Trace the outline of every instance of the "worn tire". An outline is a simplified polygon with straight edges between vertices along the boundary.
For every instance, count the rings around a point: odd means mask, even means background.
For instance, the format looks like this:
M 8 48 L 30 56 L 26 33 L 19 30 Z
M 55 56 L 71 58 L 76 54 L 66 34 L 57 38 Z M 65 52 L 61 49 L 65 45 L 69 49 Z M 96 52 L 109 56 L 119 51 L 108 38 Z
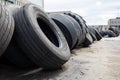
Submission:
M 116 35 L 113 31 L 109 30 L 106 31 L 110 38 L 111 37 L 116 37 Z
M 97 40 L 98 41 L 102 39 L 102 36 L 101 35 L 95 28 L 89 27 L 90 32 L 92 32 L 95 36 Z
M 116 37 L 116 34 L 110 30 L 105 30 L 107 31 L 102 31 L 99 33 L 103 36 L 101 37 L 107 37 L 105 36 L 112 37 Z
M 88 33 L 87 32 L 85 39 L 85 41 L 83 43 L 83 47 L 87 47 L 93 43 L 93 40 L 90 34 Z
M 2 55 L 8 46 L 10 42 L 13 35 L 14 29 L 14 22 L 13 18 L 10 13 L 6 10 L 4 6 L 0 5 L 0 57 Z
M 75 29 L 77 33 L 77 41 L 74 47 L 75 49 L 75 47 L 79 47 L 80 43 L 81 45 L 82 32 L 81 28 L 77 21 L 72 17 L 68 15 L 63 14 L 67 17 L 65 18 L 69 18 L 67 19 L 71 20 L 71 22 L 72 22 L 74 26 L 73 26 Z
M 45 69 L 55 69 L 61 67 L 64 63 L 68 61 L 70 57 L 70 51 L 66 40 L 61 31 L 58 27 L 43 11 L 38 7 L 32 4 L 26 4 L 17 11 L 14 15 L 15 22 L 16 26 L 16 33 L 17 42 L 20 48 L 24 51 L 25 55 L 27 55 L 29 59 L 31 59 L 36 65 Z
M 95 29 L 95 35 L 98 41 L 100 41 L 102 38 L 101 34 Z
M 91 32 L 88 33 L 92 36 L 90 37 L 92 37 L 93 41 L 97 41 L 97 39 L 95 35 L 96 34 L 94 34 Z
M 113 28 L 109 28 L 109 30 L 113 31 L 116 35 L 117 38 L 119 35 L 119 31 L 117 29 Z
M 80 43 L 81 41 L 80 45 L 84 42 L 87 31 L 86 33 L 86 25 L 85 25 L 83 20 L 82 17 L 77 14 L 71 12 L 69 13 L 63 13 L 72 17 L 77 21 L 81 28 L 81 34 L 82 32 Z
M 87 47 L 93 43 L 93 41 L 92 37 L 89 32 L 88 25 L 87 27 L 86 22 L 80 15 L 73 13 L 69 13 L 69 15 L 71 15 L 78 21 L 79 25 L 83 26 L 82 27 L 83 33 L 83 41 L 81 45 L 84 47 Z
M 104 31 L 100 31 L 101 36 L 104 37 L 108 34 Z
M 26 67 L 32 67 L 36 66 L 24 53 L 20 47 L 18 45 L 16 41 L 16 34 L 13 34 L 12 40 L 11 41 L 3 56 L 2 55 L 2 59 L 5 59 L 3 60 L 10 64 L 12 64 L 16 66 L 22 68 L 26 68 L 24 67 L 28 68 Z M 4 7 L 6 7 L 6 9 L 13 15 L 16 11 L 17 13 L 17 10 L 21 7 L 14 5 L 8 5 Z
M 73 23 L 72 22 L 68 17 L 67 15 L 56 13 L 51 13 L 47 15 L 49 16 L 49 17 L 53 19 L 55 23 L 56 23 L 63 33 L 67 41 L 70 48 L 71 49 L 73 49 L 75 46 L 77 42 L 77 36 L 78 38 L 77 33 L 77 32 L 75 28 Z
M 28 55 L 25 55 L 25 54 L 22 50 L 18 45 L 16 42 L 15 36 L 12 37 L 14 37 L 11 42 L 7 49 L 6 50 L 3 56 L 2 56 L 5 61 L 6 59 L 6 62 L 20 68 L 28 68 L 37 67 L 37 65 L 26 56 Z
M 79 24 L 81 27 L 82 31 L 82 35 L 83 35 L 81 39 L 82 39 L 81 42 L 81 46 L 86 47 L 87 47 L 93 43 L 93 40 L 89 32 L 89 30 L 84 19 L 79 15 L 74 13 L 65 13 L 63 14 L 68 14 L 68 15 L 73 17 Z

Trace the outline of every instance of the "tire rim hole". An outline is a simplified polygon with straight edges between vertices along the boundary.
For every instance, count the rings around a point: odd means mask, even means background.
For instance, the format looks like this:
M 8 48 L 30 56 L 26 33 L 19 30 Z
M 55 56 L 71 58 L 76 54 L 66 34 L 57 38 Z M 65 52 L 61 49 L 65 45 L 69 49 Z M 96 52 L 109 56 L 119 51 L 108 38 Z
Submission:
M 57 35 L 54 31 L 58 32 L 55 30 L 51 29 L 50 25 L 48 24 L 43 20 L 39 18 L 37 18 L 37 21 L 41 29 L 45 35 L 55 46 L 59 47 L 59 41 Z

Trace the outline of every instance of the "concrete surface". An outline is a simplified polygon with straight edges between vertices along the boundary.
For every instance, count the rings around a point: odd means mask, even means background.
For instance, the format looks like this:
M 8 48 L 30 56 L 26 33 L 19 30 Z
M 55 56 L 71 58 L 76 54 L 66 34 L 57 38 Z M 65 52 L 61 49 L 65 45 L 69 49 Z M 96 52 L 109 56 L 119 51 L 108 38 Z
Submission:
M 13 67 L 3 65 L 2 63 L 0 66 L 0 80 L 120 80 L 120 37 L 116 37 L 118 38 L 105 38 L 98 42 L 96 42 L 89 47 L 87 48 L 77 49 L 72 51 L 73 54 L 70 56 L 72 56 L 70 60 L 60 69 L 55 71 L 44 71 L 40 68 L 35 70 L 28 70 L 30 69 L 23 70 L 17 69 Z

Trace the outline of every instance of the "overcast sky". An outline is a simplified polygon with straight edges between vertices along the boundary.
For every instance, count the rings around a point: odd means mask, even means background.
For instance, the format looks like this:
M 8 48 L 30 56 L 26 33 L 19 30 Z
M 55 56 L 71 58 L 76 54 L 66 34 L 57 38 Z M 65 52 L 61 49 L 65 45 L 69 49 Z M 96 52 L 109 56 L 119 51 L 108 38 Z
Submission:
M 51 12 L 52 11 L 71 11 L 76 13 L 82 16 L 86 21 L 88 25 L 106 24 L 107 24 L 108 19 L 113 18 L 115 18 L 118 14 L 118 9 L 120 14 L 120 0 L 44 0 L 44 10 L 47 11 Z

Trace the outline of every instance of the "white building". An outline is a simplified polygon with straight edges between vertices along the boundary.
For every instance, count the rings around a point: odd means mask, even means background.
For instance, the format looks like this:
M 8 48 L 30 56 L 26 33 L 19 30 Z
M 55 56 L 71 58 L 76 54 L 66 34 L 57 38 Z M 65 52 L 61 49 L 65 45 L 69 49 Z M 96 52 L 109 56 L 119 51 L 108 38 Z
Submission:
M 111 27 L 120 27 L 120 17 L 115 18 L 117 19 L 109 19 L 108 22 L 108 26 Z
M 108 30 L 108 25 L 89 25 L 87 26 L 92 27 L 98 30 L 99 31 L 103 31 Z
M 116 17 L 115 19 L 109 19 L 108 21 L 108 25 L 109 27 L 113 27 L 119 29 L 120 31 L 120 17 Z

